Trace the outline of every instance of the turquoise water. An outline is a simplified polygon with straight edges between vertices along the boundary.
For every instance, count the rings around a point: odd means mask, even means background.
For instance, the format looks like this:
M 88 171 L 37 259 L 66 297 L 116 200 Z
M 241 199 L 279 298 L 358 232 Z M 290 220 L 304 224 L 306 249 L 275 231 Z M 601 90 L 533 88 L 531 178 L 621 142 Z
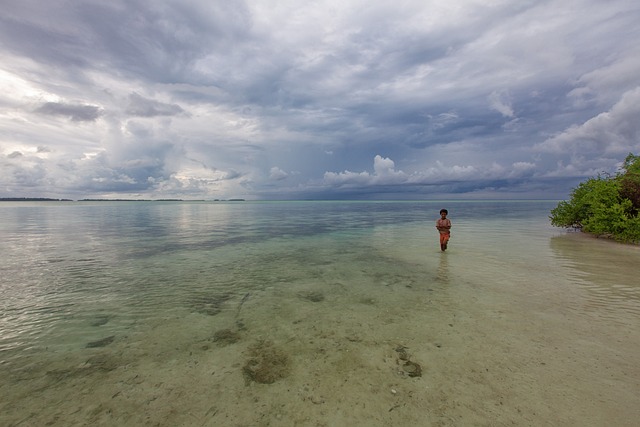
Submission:
M 463 419 L 482 426 L 509 423 L 549 424 L 590 420 L 592 426 L 613 419 L 620 425 L 638 414 L 638 389 L 640 374 L 635 358 L 640 345 L 640 253 L 639 249 L 552 228 L 547 218 L 556 201 L 429 201 L 419 202 L 28 202 L 0 204 L 0 313 L 0 390 L 4 396 L 0 419 L 4 425 L 130 424 L 193 425 L 183 411 L 197 413 L 199 425 L 341 425 L 370 425 L 417 421 L 431 401 L 434 425 L 455 425 Z M 416 360 L 432 366 L 431 391 L 438 390 L 439 398 L 427 394 L 420 402 L 397 404 L 407 408 L 402 416 L 391 403 L 382 410 L 327 412 L 329 382 L 338 381 L 332 375 L 352 376 L 365 365 L 384 374 L 397 346 L 412 343 Z M 289 355 L 293 372 L 272 385 L 249 383 L 241 368 L 254 343 L 264 339 L 297 350 Z M 176 372 L 174 366 L 222 364 L 228 376 L 201 385 L 203 390 L 238 390 L 228 402 L 218 394 L 216 410 L 193 400 L 201 381 L 190 371 Z M 176 404 L 168 390 L 152 398 L 125 397 L 128 371 L 135 370 L 149 382 L 135 383 L 137 388 L 174 382 L 183 400 Z M 294 419 L 291 413 L 305 413 L 297 397 L 277 397 L 273 387 L 310 388 L 313 383 L 323 397 L 301 398 L 312 402 L 304 418 Z M 453 225 L 449 251 L 440 253 L 435 223 L 440 207 L 448 208 Z M 502 387 L 519 397 L 510 402 L 487 404 L 465 380 L 491 390 Z M 503 374 L 481 380 L 467 374 L 478 362 L 470 353 L 503 365 Z M 576 416 L 575 402 L 595 398 L 612 381 L 619 383 L 612 399 L 589 406 Z M 211 335 L 221 329 L 240 334 L 241 340 L 223 348 Z M 242 405 L 247 390 L 270 400 L 269 409 L 252 409 L 249 399 Z M 365 397 L 378 387 L 372 377 L 368 387 L 353 380 L 351 393 Z M 306 362 L 328 369 L 321 380 L 302 367 Z M 411 395 L 425 394 L 425 377 L 406 379 L 417 387 Z M 362 355 L 348 364 L 344 360 L 345 344 Z M 457 357 L 462 371 L 439 377 Z M 533 352 L 547 358 L 554 347 L 559 355 L 543 362 L 529 360 Z M 321 363 L 309 354 L 323 341 Z M 564 387 L 555 384 L 559 372 L 568 372 Z M 103 390 L 105 397 L 90 396 L 87 386 Z M 526 372 L 526 379 L 517 381 L 507 371 Z M 466 325 L 454 339 L 450 332 L 458 323 Z M 334 408 L 354 403 L 343 395 Z M 77 406 L 66 406 L 54 397 L 60 395 Z M 149 407 L 167 397 L 162 410 Z M 596 369 L 590 364 L 595 356 L 602 362 Z M 110 407 L 116 398 L 127 402 Z M 435 339 L 439 353 L 431 353 Z M 579 376 L 583 367 L 592 373 Z M 537 372 L 542 363 L 548 372 Z
M 20 351 L 45 346 L 75 346 L 92 337 L 96 330 L 87 327 L 98 314 L 109 318 L 110 328 L 161 314 L 166 310 L 186 306 L 200 295 L 218 292 L 235 297 L 269 286 L 295 286 L 281 283 L 289 264 L 301 266 L 347 263 L 353 255 L 366 256 L 372 265 L 385 260 L 386 253 L 398 252 L 434 268 L 435 233 L 433 224 L 442 203 L 303 202 L 253 203 L 177 203 L 147 202 L 51 203 L 0 205 L 4 240 L 0 254 L 3 274 L 0 283 L 3 316 L 0 346 L 4 362 L 20 357 Z M 455 225 L 450 254 L 476 252 L 473 257 L 490 260 L 503 252 L 499 245 L 511 244 L 510 239 L 532 239 L 553 235 L 546 222 L 549 203 L 449 202 L 449 207 Z M 516 259 L 537 254 L 510 254 Z M 473 247 L 481 240 L 482 247 Z

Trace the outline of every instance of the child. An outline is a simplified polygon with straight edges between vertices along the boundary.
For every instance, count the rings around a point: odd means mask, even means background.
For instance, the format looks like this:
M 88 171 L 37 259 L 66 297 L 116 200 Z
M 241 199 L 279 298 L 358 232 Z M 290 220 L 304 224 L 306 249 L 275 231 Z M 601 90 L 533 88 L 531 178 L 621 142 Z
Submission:
M 440 234 L 440 243 L 441 251 L 446 251 L 448 242 L 450 238 L 451 221 L 447 218 L 448 212 L 446 209 L 441 209 L 440 212 L 441 218 L 436 221 L 436 227 Z

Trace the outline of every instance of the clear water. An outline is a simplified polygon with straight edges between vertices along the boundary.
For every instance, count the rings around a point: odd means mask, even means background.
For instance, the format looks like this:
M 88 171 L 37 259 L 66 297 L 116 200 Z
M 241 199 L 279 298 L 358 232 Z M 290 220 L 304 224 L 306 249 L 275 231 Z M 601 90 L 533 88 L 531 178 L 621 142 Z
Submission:
M 65 408 L 51 396 L 62 393 L 67 400 L 83 400 L 78 375 L 67 374 L 97 354 L 117 356 L 127 361 L 103 372 L 86 371 L 86 377 L 98 376 L 103 385 L 111 377 L 116 395 L 118 369 L 142 368 L 150 359 L 160 371 L 179 358 L 195 357 L 191 341 L 212 346 L 211 333 L 226 326 L 240 330 L 247 343 L 255 339 L 318 341 L 327 335 L 313 335 L 320 321 L 332 329 L 347 324 L 344 334 L 392 343 L 394 339 L 420 346 L 430 333 L 445 343 L 446 331 L 455 318 L 468 325 L 461 333 L 469 342 L 450 341 L 449 360 L 467 353 L 480 336 L 477 349 L 492 343 L 486 357 L 495 360 L 513 351 L 508 369 L 515 369 L 532 351 L 557 340 L 587 366 L 592 345 L 602 349 L 594 353 L 606 368 L 615 370 L 621 396 L 640 385 L 636 350 L 640 349 L 640 249 L 551 228 L 547 216 L 555 201 L 429 201 L 421 202 L 91 202 L 0 203 L 0 392 L 4 395 L 0 419 L 5 425 L 141 423 L 140 408 L 119 407 L 119 419 L 107 418 L 101 411 Z M 564 392 L 588 386 L 594 389 L 581 397 L 592 398 L 608 379 L 603 370 L 556 391 L 553 402 L 541 395 L 534 407 L 544 424 L 586 420 L 574 413 L 572 401 L 555 408 Z M 536 416 L 525 417 L 515 402 L 500 415 L 469 398 L 464 411 L 452 405 L 433 421 L 448 426 L 468 417 L 478 423 L 535 423 Z M 639 399 L 631 394 L 626 401 L 600 403 L 600 418 L 586 410 L 594 426 L 618 415 L 617 426 L 638 415 Z M 435 223 L 440 207 L 448 208 L 453 225 L 449 251 L 440 253 Z M 520 393 L 523 401 L 554 378 L 536 379 L 533 364 L 527 361 L 529 379 Z M 226 412 L 230 425 L 260 423 L 221 404 L 216 413 Z M 190 420 L 166 413 L 157 424 L 190 425 Z M 454 386 L 456 378 L 439 378 L 434 371 L 432 380 L 441 391 Z M 242 376 L 238 365 L 233 380 L 219 379 L 215 387 L 233 387 Z M 572 362 L 561 358 L 540 363 L 562 370 Z M 385 406 L 379 422 L 402 422 Z M 264 413 L 263 417 L 286 426 L 286 414 Z M 415 406 L 404 421 L 415 422 L 424 408 Z M 306 418 L 309 425 L 321 418 L 314 405 Z M 248 344 L 234 350 L 240 366 Z M 374 421 L 343 414 L 342 422 Z M 426 348 L 415 352 L 436 363 Z M 202 418 L 202 425 L 216 425 L 220 420 Z M 225 357 L 222 349 L 217 357 L 205 352 L 201 358 Z M 301 382 L 309 383 L 304 371 L 297 373 Z M 488 379 L 486 387 L 495 388 L 497 379 Z M 340 345 L 322 351 L 340 353 Z M 478 363 L 467 356 L 459 363 Z M 394 331 L 384 328 L 397 321 Z M 33 398 L 37 411 L 26 402 Z

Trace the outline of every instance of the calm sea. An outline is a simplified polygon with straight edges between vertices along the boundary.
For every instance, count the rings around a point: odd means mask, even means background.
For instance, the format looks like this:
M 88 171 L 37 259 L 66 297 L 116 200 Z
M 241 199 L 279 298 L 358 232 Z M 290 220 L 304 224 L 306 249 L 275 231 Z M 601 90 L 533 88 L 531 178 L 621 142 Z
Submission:
M 403 342 L 420 342 L 420 333 L 412 334 L 411 318 L 424 303 L 438 301 L 438 316 L 421 320 L 425 332 L 439 327 L 438 319 L 448 319 L 442 328 L 453 327 L 453 317 L 474 316 L 469 328 L 480 328 L 485 320 L 495 329 L 473 331 L 474 338 L 502 334 L 500 328 L 520 328 L 516 339 L 499 344 L 517 354 L 533 342 L 545 342 L 547 333 L 556 340 L 565 323 L 569 341 L 577 330 L 591 330 L 591 344 L 574 348 L 576 359 L 590 360 L 589 346 L 602 346 L 616 354 L 601 364 L 620 368 L 614 380 L 623 383 L 621 390 L 639 390 L 637 353 L 640 324 L 640 251 L 636 248 L 550 227 L 548 216 L 556 201 L 471 201 L 359 202 L 340 201 L 248 202 L 9 202 L 0 204 L 0 381 L 2 425 L 29 425 L 97 422 L 111 424 L 99 410 L 91 411 L 64 409 L 48 394 L 62 393 L 66 400 L 83 399 L 78 393 L 79 367 L 97 351 L 126 358 L 126 363 L 104 366 L 100 372 L 86 370 L 86 376 L 101 375 L 102 380 L 151 357 L 159 371 L 172 365 L 153 352 L 177 354 L 169 359 L 179 361 L 178 338 L 166 338 L 151 331 L 175 327 L 177 337 L 196 337 L 215 347 L 214 331 L 224 327 L 239 331 L 245 340 L 269 337 L 277 341 L 281 329 L 302 340 L 315 329 L 292 330 L 314 307 L 317 319 L 339 319 L 346 312 L 369 320 L 352 323 L 346 333 L 375 340 L 378 325 L 382 342 L 388 319 L 375 326 L 371 308 L 403 318 Z M 434 222 L 444 206 L 453 224 L 449 251 L 441 254 Z M 548 422 L 575 421 L 568 404 L 551 416 L 554 402 L 545 403 L 545 396 L 535 396 L 548 411 Z M 605 373 L 592 379 L 577 380 L 571 391 L 591 384 L 596 391 L 607 380 Z M 518 419 L 515 402 L 500 422 L 535 422 L 535 417 Z M 472 343 L 452 343 L 451 356 L 464 353 Z M 120 421 L 131 420 L 141 410 L 121 408 Z M 608 343 L 612 331 L 623 331 L 620 348 Z M 488 410 L 470 410 L 480 424 L 489 420 Z M 532 372 L 526 393 L 542 387 Z M 167 425 L 189 425 L 188 420 L 166 418 Z M 614 403 L 599 403 L 613 414 L 621 412 Z M 236 351 L 240 371 L 246 346 Z M 557 366 L 559 372 L 572 361 L 564 358 Z M 234 422 L 251 424 L 255 419 L 239 418 Z M 535 312 L 537 327 L 526 322 Z M 25 402 L 38 395 L 34 408 Z M 382 416 L 396 416 L 386 406 Z M 639 402 L 635 396 L 621 406 Z M 440 425 L 453 416 L 444 414 Z M 360 341 L 349 338 L 349 345 Z

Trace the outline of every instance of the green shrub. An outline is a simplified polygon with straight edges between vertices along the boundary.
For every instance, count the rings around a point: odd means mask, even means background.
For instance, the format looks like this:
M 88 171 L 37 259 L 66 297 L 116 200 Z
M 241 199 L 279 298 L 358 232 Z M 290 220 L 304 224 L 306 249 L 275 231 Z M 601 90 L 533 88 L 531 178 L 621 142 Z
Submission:
M 551 212 L 550 218 L 552 225 L 559 227 L 576 228 L 589 233 L 609 236 L 619 241 L 632 242 L 640 242 L 640 219 L 638 215 L 640 208 L 640 157 L 629 154 L 626 159 L 621 172 L 614 176 L 598 176 L 581 183 L 573 190 L 569 201 L 561 201 Z
M 620 193 L 622 197 L 630 200 L 632 204 L 632 211 L 637 215 L 640 210 L 640 157 L 629 154 L 625 160 L 623 167 L 624 173 L 619 176 L 620 185 L 621 185 Z

